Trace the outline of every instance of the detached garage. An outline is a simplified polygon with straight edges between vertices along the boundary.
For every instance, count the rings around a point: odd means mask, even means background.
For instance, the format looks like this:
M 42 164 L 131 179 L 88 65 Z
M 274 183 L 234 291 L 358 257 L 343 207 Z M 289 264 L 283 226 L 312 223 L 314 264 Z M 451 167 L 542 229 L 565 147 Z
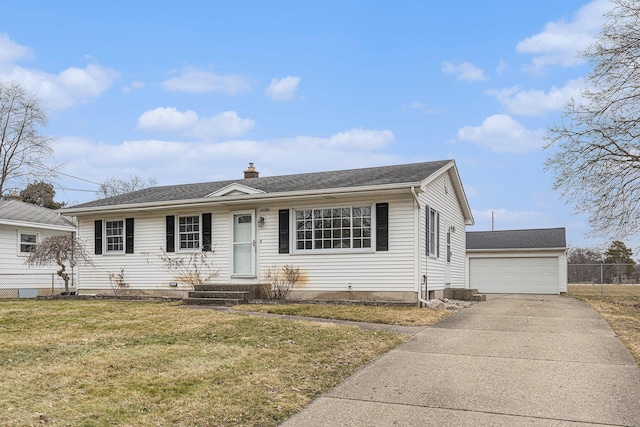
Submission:
M 566 232 L 564 228 L 554 228 L 552 229 L 538 229 L 470 232 L 466 232 L 467 268 L 467 284 L 469 288 L 476 289 L 481 293 L 557 294 L 567 292 Z

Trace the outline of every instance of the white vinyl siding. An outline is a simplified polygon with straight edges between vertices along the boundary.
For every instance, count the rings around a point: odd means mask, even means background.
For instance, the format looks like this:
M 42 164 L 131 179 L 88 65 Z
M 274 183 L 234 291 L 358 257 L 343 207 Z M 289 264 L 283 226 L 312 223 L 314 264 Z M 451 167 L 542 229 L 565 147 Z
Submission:
M 278 254 L 278 211 L 284 207 L 275 205 L 266 212 L 259 212 L 265 219 L 265 226 L 259 229 L 259 255 L 260 264 L 263 268 L 267 266 L 291 264 L 299 267 L 301 272 L 299 289 L 316 292 L 355 291 L 401 291 L 412 292 L 414 287 L 414 248 L 417 237 L 413 231 L 414 210 L 412 196 L 406 195 L 402 197 L 395 196 L 379 198 L 372 202 L 371 198 L 360 200 L 350 198 L 349 203 L 353 206 L 371 206 L 372 216 L 375 212 L 375 203 L 388 203 L 388 251 L 376 251 L 372 249 L 365 252 L 328 250 L 321 253 L 316 252 L 294 251 L 290 254 Z M 305 206 L 305 209 L 325 208 L 331 205 L 321 201 L 313 205 Z M 372 233 L 375 234 L 375 218 L 372 218 Z M 345 206 L 340 201 L 336 198 L 335 206 Z M 296 239 L 292 237 L 291 241 L 293 245 Z M 292 217 L 291 224 L 296 221 Z
M 420 246 L 418 268 L 420 279 L 426 274 L 429 290 L 442 290 L 447 284 L 453 288 L 465 288 L 466 258 L 466 229 L 465 220 L 461 210 L 457 192 L 451 188 L 451 180 L 447 183 L 447 172 L 437 177 L 421 187 L 421 191 L 418 195 L 421 207 L 419 226 Z M 426 209 L 437 211 L 436 219 L 437 237 L 436 235 L 433 249 L 427 237 Z M 445 227 L 451 227 L 450 242 L 450 261 L 447 267 L 447 256 L 443 251 L 447 247 Z M 435 255 L 427 256 L 427 248 L 431 252 L 435 249 Z M 446 276 L 445 268 L 449 269 L 448 280 Z M 436 256 L 440 245 L 440 257 Z M 422 284 L 418 283 L 416 291 Z M 444 191 L 448 184 L 448 191 Z
M 118 272 L 124 267 L 125 280 L 131 290 L 170 290 L 169 283 L 176 281 L 180 284 L 179 289 L 184 289 L 184 284 L 167 269 L 161 260 L 161 256 L 166 248 L 166 215 L 176 215 L 176 236 L 177 238 L 179 217 L 193 217 L 193 211 L 183 211 L 173 209 L 154 213 L 137 213 L 131 216 L 135 221 L 135 253 L 118 256 L 108 256 L 94 255 L 94 220 L 99 219 L 109 221 L 115 219 L 103 216 L 78 217 L 78 234 L 87 248 L 94 265 L 80 266 L 80 291 L 100 290 L 109 293 L 111 289 L 109 282 L 109 273 Z M 229 229 L 228 210 L 214 212 L 212 216 L 212 244 L 213 252 L 206 252 L 207 260 L 218 273 L 217 279 L 229 281 L 229 258 L 228 243 L 230 238 Z M 176 238 L 176 252 L 166 254 L 172 258 L 190 255 L 195 249 L 179 250 L 180 246 Z M 200 214 L 198 224 L 202 224 Z
M 25 260 L 28 253 L 21 252 L 21 245 L 31 245 L 23 240 L 31 240 L 30 236 L 36 236 L 37 243 L 50 235 L 58 235 L 71 234 L 71 231 L 65 231 L 49 230 L 45 228 L 20 226 L 20 228 L 10 225 L 0 225 L 0 298 L 7 297 L 18 297 L 18 289 L 32 289 L 36 288 L 51 289 L 52 277 L 57 291 L 64 285 L 55 273 L 58 269 L 56 265 L 30 267 L 25 264 Z

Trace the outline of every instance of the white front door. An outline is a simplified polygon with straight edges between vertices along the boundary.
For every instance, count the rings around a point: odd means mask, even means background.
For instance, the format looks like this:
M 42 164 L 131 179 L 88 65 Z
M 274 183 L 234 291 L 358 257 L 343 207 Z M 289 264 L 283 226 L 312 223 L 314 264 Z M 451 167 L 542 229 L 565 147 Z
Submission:
M 253 211 L 233 212 L 232 241 L 232 275 L 237 276 L 255 276 L 255 227 L 254 222 L 255 216 Z

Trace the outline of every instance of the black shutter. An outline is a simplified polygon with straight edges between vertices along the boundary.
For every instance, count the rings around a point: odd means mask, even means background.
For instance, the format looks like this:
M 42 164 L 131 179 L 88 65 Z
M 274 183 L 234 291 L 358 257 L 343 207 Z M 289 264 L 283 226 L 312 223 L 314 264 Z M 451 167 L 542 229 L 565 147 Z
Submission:
M 175 252 L 175 216 L 171 215 L 166 216 L 166 252 Z
M 212 213 L 202 213 L 202 220 L 202 251 L 212 251 Z
M 126 235 L 125 244 L 125 253 L 130 254 L 134 253 L 134 218 L 125 218 L 125 231 Z
M 376 251 L 388 251 L 388 203 L 377 203 L 376 206 Z
M 103 243 L 102 232 L 102 220 L 95 220 L 94 225 L 94 252 L 97 256 L 98 255 L 102 254 Z
M 280 209 L 279 212 L 279 254 L 288 254 L 289 252 L 289 209 Z

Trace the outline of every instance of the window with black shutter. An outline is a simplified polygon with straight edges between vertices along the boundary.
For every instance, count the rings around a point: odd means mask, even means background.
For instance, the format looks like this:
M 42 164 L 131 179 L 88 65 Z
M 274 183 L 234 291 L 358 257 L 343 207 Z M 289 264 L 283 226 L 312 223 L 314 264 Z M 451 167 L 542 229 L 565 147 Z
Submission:
M 97 256 L 98 255 L 102 254 L 103 244 L 102 235 L 103 231 L 102 220 L 96 220 L 94 223 L 94 252 Z
M 376 251 L 388 251 L 388 203 L 377 203 L 376 206 Z
M 126 218 L 125 223 L 125 253 L 130 254 L 134 253 L 134 218 Z
M 212 251 L 212 213 L 202 213 L 202 251 Z
M 289 254 L 289 210 L 287 209 L 279 210 L 279 254 Z
M 166 252 L 175 252 L 175 216 L 171 215 L 166 216 Z

